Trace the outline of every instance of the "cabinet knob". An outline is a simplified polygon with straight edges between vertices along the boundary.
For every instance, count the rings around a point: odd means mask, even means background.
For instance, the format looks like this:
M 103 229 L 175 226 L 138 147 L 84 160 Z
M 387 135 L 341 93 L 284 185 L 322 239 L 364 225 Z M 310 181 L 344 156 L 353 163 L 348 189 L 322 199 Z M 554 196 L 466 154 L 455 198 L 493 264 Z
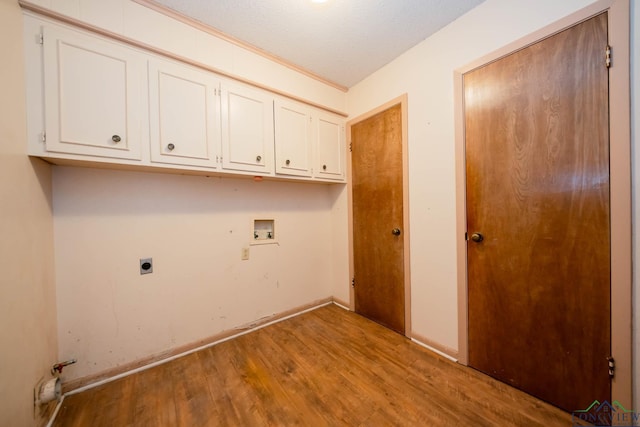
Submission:
M 256 161 L 259 162 L 263 159 L 262 158 L 259 154 L 256 158 Z
M 326 171 L 327 170 L 327 166 L 325 163 L 322 167 L 322 169 Z
M 285 162 L 286 165 L 289 166 L 291 162 L 288 158 Z
M 171 151 L 175 149 L 175 145 L 173 143 L 169 143 L 167 146 L 167 148 L 170 152 Z
M 111 140 L 115 143 L 119 143 L 121 141 L 121 137 L 118 135 L 113 135 L 111 138 Z

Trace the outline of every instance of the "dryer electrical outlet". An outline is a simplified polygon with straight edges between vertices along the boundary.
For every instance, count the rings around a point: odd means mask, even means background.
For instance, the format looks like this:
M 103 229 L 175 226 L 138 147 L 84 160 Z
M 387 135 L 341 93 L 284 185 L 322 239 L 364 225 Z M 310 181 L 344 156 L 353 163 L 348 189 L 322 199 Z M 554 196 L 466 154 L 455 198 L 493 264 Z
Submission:
M 152 258 L 143 258 L 145 259 L 140 259 L 140 275 L 152 273 L 153 271 L 153 263 Z

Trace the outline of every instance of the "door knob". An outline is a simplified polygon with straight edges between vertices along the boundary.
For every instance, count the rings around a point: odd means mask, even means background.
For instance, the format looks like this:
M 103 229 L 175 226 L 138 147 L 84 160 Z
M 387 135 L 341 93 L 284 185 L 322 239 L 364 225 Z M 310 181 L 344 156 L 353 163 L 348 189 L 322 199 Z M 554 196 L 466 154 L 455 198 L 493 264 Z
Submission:
M 401 232 L 399 228 L 395 228 L 392 230 L 392 234 L 396 236 L 398 236 L 402 233 Z
M 482 234 L 480 233 L 473 233 L 471 236 L 471 240 L 477 243 L 482 242 L 484 238 Z

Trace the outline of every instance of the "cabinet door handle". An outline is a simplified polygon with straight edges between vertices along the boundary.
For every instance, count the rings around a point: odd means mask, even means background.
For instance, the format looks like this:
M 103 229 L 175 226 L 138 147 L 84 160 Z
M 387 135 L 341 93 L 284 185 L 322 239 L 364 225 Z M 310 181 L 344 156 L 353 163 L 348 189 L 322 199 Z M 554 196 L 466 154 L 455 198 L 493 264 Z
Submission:
M 118 135 L 113 135 L 111 138 L 111 140 L 115 143 L 119 143 L 121 141 L 121 137 Z
M 288 158 L 285 162 L 286 165 L 289 166 L 291 162 Z
M 167 146 L 167 148 L 170 152 L 171 151 L 175 149 L 175 145 L 173 143 L 169 143 Z
M 326 171 L 327 169 L 327 165 L 326 164 L 322 166 L 322 169 Z
M 261 162 L 262 158 L 259 154 L 256 158 L 256 160 L 257 162 Z

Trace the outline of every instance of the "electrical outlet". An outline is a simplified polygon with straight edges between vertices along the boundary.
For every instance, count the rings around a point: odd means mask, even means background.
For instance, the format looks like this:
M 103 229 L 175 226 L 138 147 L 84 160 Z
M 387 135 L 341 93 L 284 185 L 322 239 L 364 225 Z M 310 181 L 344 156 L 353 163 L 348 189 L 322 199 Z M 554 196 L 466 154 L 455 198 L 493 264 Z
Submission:
M 144 259 L 140 259 L 140 275 L 152 273 L 153 271 L 153 263 L 152 258 L 146 258 Z
M 241 260 L 249 260 L 249 258 L 250 252 L 249 247 L 243 247 L 241 253 Z

